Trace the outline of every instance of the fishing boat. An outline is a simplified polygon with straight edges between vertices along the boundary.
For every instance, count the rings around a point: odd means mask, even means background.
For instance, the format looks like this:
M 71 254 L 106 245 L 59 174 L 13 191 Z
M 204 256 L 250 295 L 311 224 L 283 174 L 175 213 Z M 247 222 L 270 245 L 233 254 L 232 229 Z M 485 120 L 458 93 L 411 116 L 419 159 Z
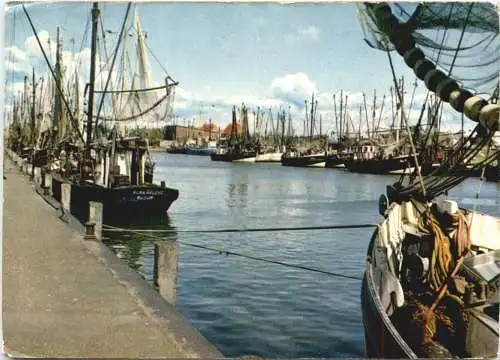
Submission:
M 384 217 L 371 237 L 366 258 L 366 268 L 361 291 L 361 304 L 365 335 L 365 349 L 367 357 L 390 358 L 482 358 L 497 357 L 499 346 L 500 258 L 500 219 L 471 209 L 460 209 L 456 202 L 442 198 L 448 191 L 465 180 L 466 176 L 456 175 L 454 167 L 445 162 L 446 172 L 441 176 L 418 176 L 403 177 L 396 183 L 387 187 L 387 192 L 380 197 L 379 212 Z M 482 149 L 490 147 L 492 138 L 499 128 L 498 81 L 498 14 L 494 5 L 487 3 L 422 3 L 411 5 L 403 3 L 366 3 L 360 6 L 360 17 L 368 44 L 387 53 L 395 81 L 391 51 L 396 50 L 427 88 L 469 119 L 478 123 L 470 136 L 474 140 L 469 147 L 459 146 L 456 150 L 460 165 Z M 450 59 L 471 61 L 473 53 L 480 50 L 482 56 L 476 64 L 481 72 L 476 79 L 477 92 L 492 94 L 488 99 L 464 89 L 462 84 L 470 85 L 472 75 L 455 80 L 459 75 Z M 457 30 L 459 35 L 447 37 L 454 45 L 446 42 L 443 34 L 436 36 L 436 32 L 441 29 L 448 31 Z M 499 155 L 494 151 L 477 167 L 485 167 Z M 438 58 L 431 57 L 437 47 L 444 53 Z M 475 42 L 461 42 L 470 35 Z M 433 39 L 443 39 L 437 44 Z M 485 61 L 492 58 L 497 61 Z
M 265 138 L 266 137 L 268 122 L 273 132 L 271 138 L 271 142 L 263 145 L 261 150 L 258 153 L 254 162 L 273 163 L 280 163 L 283 155 L 286 152 L 287 144 L 290 146 L 293 136 L 293 131 L 291 113 L 289 110 L 288 115 L 288 120 L 284 110 L 278 112 L 277 117 L 277 123 L 275 128 L 274 126 L 271 108 L 266 124 Z M 257 123 L 257 127 L 259 127 L 259 108 L 255 117 Z
M 185 146 L 172 146 L 168 148 L 167 148 L 166 152 L 170 154 L 186 154 L 186 150 Z
M 276 151 L 269 151 L 257 154 L 254 162 L 273 163 L 277 163 L 281 162 L 282 154 L 283 156 L 284 152 L 274 150 Z
M 409 155 L 398 156 L 389 158 L 381 159 L 376 158 L 360 160 L 356 159 L 351 159 L 344 162 L 345 166 L 349 171 L 359 173 L 382 174 L 396 174 L 413 173 L 415 170 L 415 164 L 413 156 Z
M 215 142 L 211 142 L 205 145 L 186 145 L 184 148 L 185 154 L 188 155 L 208 156 L 212 154 L 215 154 L 217 149 L 216 146 Z
M 289 148 L 282 156 L 281 163 L 283 166 L 298 167 L 311 167 L 324 168 L 326 161 L 326 143 L 322 144 L 321 133 L 315 144 L 314 141 L 314 133 L 316 120 L 317 102 L 312 94 L 310 105 L 310 109 L 308 109 L 308 101 L 305 102 L 305 113 L 306 117 L 304 125 L 304 135 L 307 135 L 307 144 L 300 149 Z
M 233 105 L 232 114 L 231 135 L 227 142 L 220 142 L 220 144 L 217 148 L 215 153 L 210 154 L 211 159 L 212 161 L 235 162 L 243 162 L 254 163 L 258 152 L 258 144 L 255 144 L 249 134 L 247 112 L 248 110 L 244 104 L 241 109 L 242 115 L 242 120 L 243 124 L 241 137 L 238 133 L 238 129 L 236 117 L 236 107 Z
M 120 43 L 125 44 L 131 36 L 124 30 L 128 27 L 135 30 L 137 52 L 139 64 L 132 76 L 132 84 L 127 83 L 129 67 L 123 66 L 123 75 L 120 88 L 108 91 L 108 86 L 112 81 L 109 75 L 103 90 L 95 89 L 98 26 L 101 20 L 99 6 L 96 1 L 92 7 L 90 79 L 86 88 L 88 95 L 84 137 L 76 120 L 69 123 L 73 134 L 78 134 L 80 141 L 76 144 L 65 142 L 59 155 L 60 166 L 52 170 L 52 194 L 56 200 L 63 202 L 63 184 L 69 186 L 70 212 L 82 222 L 87 221 L 89 201 L 95 201 L 103 204 L 103 222 L 108 223 L 138 223 L 144 220 L 163 219 L 167 216 L 167 211 L 179 195 L 178 190 L 166 187 L 164 181 L 159 185 L 153 183 L 154 163 L 151 158 L 147 139 L 127 136 L 126 123 L 132 121 L 136 126 L 160 119 L 170 113 L 174 86 L 179 84 L 167 76 L 164 85 L 154 87 L 151 83 L 145 32 L 142 29 L 136 8 L 132 26 L 128 20 L 132 4 L 128 4 L 115 51 L 117 56 Z M 111 103 L 108 114 L 102 114 L 106 94 L 110 97 Z M 103 123 L 112 123 L 111 131 L 99 133 L 99 126 Z M 131 60 L 124 44 L 122 62 Z M 58 97 L 67 105 L 63 94 L 58 87 Z M 28 12 L 24 9 L 31 23 Z M 163 96 L 157 91 L 164 91 Z M 34 35 L 38 34 L 33 27 Z
M 286 152 L 281 159 L 281 163 L 283 166 L 296 167 L 311 167 L 324 168 L 326 161 L 326 156 L 324 152 L 320 153 L 319 152 L 315 152 L 311 154 L 298 153 L 292 152 Z

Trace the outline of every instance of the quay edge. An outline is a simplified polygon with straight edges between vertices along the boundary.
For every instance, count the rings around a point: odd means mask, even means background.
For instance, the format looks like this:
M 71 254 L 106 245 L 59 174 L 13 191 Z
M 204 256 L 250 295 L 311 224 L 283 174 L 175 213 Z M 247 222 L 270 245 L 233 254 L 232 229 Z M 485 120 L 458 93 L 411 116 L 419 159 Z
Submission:
M 4 351 L 7 355 L 80 357 L 106 357 L 203 358 L 212 359 L 225 357 L 212 345 L 143 278 L 100 241 L 83 241 L 84 227 L 70 215 L 69 224 L 57 219 L 57 212 L 33 190 L 33 185 L 14 163 L 11 153 L 4 157 L 4 224 L 3 315 Z

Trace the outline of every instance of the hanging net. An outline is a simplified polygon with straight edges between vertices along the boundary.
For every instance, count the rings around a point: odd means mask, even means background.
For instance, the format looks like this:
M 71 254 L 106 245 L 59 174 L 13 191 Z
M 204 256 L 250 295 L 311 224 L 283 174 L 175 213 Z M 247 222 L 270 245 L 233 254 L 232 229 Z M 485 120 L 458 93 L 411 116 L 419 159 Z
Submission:
M 499 20 L 496 7 L 492 4 L 484 2 L 467 3 L 448 2 L 444 3 L 388 3 L 392 10 L 393 14 L 401 24 L 402 28 L 410 32 L 417 45 L 424 53 L 427 58 L 437 65 L 443 72 L 447 73 L 451 70 L 450 76 L 458 82 L 465 88 L 476 93 L 491 94 L 498 88 L 500 65 Z M 365 40 L 371 48 L 393 51 L 394 46 L 389 39 L 387 23 L 377 23 L 375 13 L 377 7 L 367 4 L 358 4 L 358 10 L 359 21 L 365 34 Z

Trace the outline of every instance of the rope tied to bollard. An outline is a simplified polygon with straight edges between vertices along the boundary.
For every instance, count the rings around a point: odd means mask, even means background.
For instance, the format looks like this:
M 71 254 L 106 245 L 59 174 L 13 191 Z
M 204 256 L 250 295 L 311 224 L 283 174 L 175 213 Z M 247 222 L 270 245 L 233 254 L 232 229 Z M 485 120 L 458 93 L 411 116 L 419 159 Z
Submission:
M 313 268 L 308 266 L 287 263 L 280 261 L 259 257 L 252 255 L 240 253 L 224 249 L 210 247 L 208 246 L 181 241 L 176 240 L 177 243 L 187 246 L 215 252 L 219 254 L 224 254 L 227 256 L 231 255 L 253 260 L 284 266 L 286 267 L 304 270 L 323 274 L 331 276 L 357 280 L 362 280 L 362 277 L 354 275 L 348 275 L 331 271 Z M 152 239 L 164 241 L 168 239 L 156 235 L 145 233 L 145 231 L 139 232 L 132 229 L 125 229 L 107 225 L 103 225 L 103 230 L 109 231 L 111 229 L 117 231 L 129 232 L 148 237 Z M 368 227 L 367 225 L 362 227 Z

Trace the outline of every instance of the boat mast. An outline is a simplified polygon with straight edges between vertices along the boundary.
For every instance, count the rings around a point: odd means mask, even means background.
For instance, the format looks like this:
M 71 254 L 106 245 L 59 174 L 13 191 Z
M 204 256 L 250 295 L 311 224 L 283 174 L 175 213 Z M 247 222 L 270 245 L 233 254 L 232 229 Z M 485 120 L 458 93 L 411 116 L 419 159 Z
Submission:
M 334 93 L 333 96 L 333 105 L 334 109 L 335 125 L 335 130 L 337 134 L 338 139 L 340 139 L 339 133 L 338 120 L 336 104 L 336 98 Z
M 90 146 L 92 134 L 94 92 L 95 71 L 97 40 L 98 21 L 100 12 L 98 7 L 98 3 L 94 1 L 92 11 L 92 27 L 91 50 L 90 77 L 89 82 L 89 97 L 88 102 L 87 123 L 86 136 L 85 153 L 86 157 L 90 158 Z
M 313 135 L 314 117 L 314 94 L 313 92 L 311 100 L 310 119 L 310 124 L 309 122 L 310 128 L 310 139 L 311 143 L 313 139 Z
M 398 127 L 397 136 L 397 141 L 398 143 L 400 139 L 399 129 L 401 129 L 403 128 L 404 118 L 404 91 L 404 77 L 401 78 L 400 104 L 400 123 Z
M 210 116 L 209 119 L 209 141 L 212 141 L 212 122 Z
M 36 94 L 35 73 L 35 71 L 33 67 L 32 74 L 32 97 L 31 118 L 31 130 L 30 128 L 31 134 L 31 144 L 34 148 L 36 145 L 36 136 L 35 131 L 36 123 L 35 114 Z
M 55 71 L 56 77 L 55 79 L 56 87 L 61 90 L 57 92 L 54 101 L 54 106 L 53 127 L 56 131 L 55 140 L 56 142 L 60 140 L 63 136 L 63 127 L 62 114 L 63 112 L 61 100 L 62 93 L 62 73 L 61 58 L 60 33 L 60 29 L 61 28 L 57 27 L 56 46 L 56 58 Z
M 367 137 L 370 138 L 371 138 L 370 133 L 370 129 L 368 116 L 366 100 L 366 96 L 364 92 L 363 95 L 363 100 L 365 116 L 367 128 Z
M 343 126 L 344 138 L 347 138 L 349 134 L 349 122 L 347 117 L 348 99 L 348 95 L 345 96 L 344 107 L 343 122 Z

